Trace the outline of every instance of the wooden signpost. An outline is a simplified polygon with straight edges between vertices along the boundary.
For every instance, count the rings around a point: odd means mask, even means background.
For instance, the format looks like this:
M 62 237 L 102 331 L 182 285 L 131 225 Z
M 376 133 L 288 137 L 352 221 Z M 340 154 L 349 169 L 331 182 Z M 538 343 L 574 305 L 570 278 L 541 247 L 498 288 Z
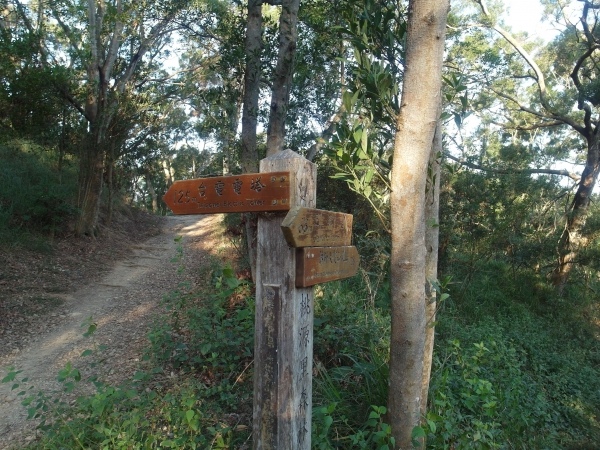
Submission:
M 253 449 L 306 450 L 311 449 L 312 381 L 314 294 L 311 285 L 353 276 L 358 268 L 359 257 L 355 247 L 349 245 L 351 240 L 352 215 L 314 209 L 316 201 L 316 166 L 290 149 L 260 161 L 260 173 L 234 176 L 207 178 L 175 182 L 162 198 L 175 214 L 200 214 L 230 212 L 260 212 L 258 221 L 255 320 L 253 431 Z

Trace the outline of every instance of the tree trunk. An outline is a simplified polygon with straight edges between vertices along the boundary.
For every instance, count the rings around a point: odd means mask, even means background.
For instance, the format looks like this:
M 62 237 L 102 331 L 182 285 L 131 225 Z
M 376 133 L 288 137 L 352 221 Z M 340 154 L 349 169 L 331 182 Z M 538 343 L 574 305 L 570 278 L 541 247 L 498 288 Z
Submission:
M 106 176 L 108 187 L 108 194 L 106 226 L 109 227 L 111 226 L 114 210 L 114 190 L 115 192 L 114 179 L 115 156 L 114 142 L 111 146 L 111 150 L 108 156 L 106 166 Z
M 392 291 L 391 319 L 392 323 L 390 359 L 388 407 L 393 436 L 399 449 L 412 449 L 412 429 L 419 424 L 422 399 L 426 326 L 426 228 L 425 215 L 427 176 L 427 168 L 438 117 L 438 110 L 441 99 L 441 77 L 446 21 L 449 8 L 449 0 L 411 0 L 409 4 L 405 63 L 401 107 L 398 118 L 394 152 L 394 164 L 392 172 L 391 215 L 392 239 L 391 269 Z
M 267 157 L 275 154 L 283 149 L 285 133 L 285 122 L 289 101 L 289 96 L 291 88 L 297 37 L 297 18 L 300 0 L 282 0 L 282 9 L 280 18 L 279 51 L 273 84 L 267 140 Z
M 67 139 L 66 132 L 66 108 L 63 108 L 62 115 L 61 128 L 59 144 L 59 153 L 57 170 L 58 174 L 58 184 L 62 184 L 62 176 L 63 162 L 66 149 L 66 143 Z
M 167 184 L 167 188 L 171 186 L 172 185 L 174 181 L 171 168 L 168 160 L 164 159 L 163 161 L 162 159 L 162 165 L 165 176 L 165 177 Z
M 158 209 L 158 197 L 152 183 L 151 178 L 151 174 L 150 170 L 147 170 L 145 174 L 145 178 L 147 187 L 151 197 L 152 205 L 152 209 L 153 213 L 156 213 Z
M 76 234 L 80 236 L 85 235 L 95 237 L 97 234 L 97 221 L 99 213 L 100 204 L 100 200 L 103 184 L 104 162 L 105 153 L 95 138 L 95 133 L 90 133 L 81 155 L 80 164 L 79 182 L 78 205 L 80 213 L 76 226 Z
M 558 264 L 552 274 L 552 284 L 562 293 L 574 266 L 580 249 L 587 244 L 587 239 L 582 232 L 585 225 L 592 194 L 600 171 L 600 152 L 598 136 L 594 132 L 588 140 L 588 154 L 585 167 L 574 198 L 571 204 L 565 227 L 558 244 Z
M 226 131 L 224 142 L 223 161 L 223 175 L 227 175 L 231 174 L 232 163 L 234 159 L 233 156 L 235 150 L 237 130 L 238 129 L 240 112 L 240 103 L 236 101 L 226 107 L 227 111 L 227 116 L 229 120 L 229 126 Z
M 242 173 L 258 173 L 257 132 L 257 121 L 260 86 L 262 38 L 262 0 L 248 0 L 248 15 L 245 47 L 246 67 L 244 82 L 244 93 L 242 119 L 241 146 L 241 159 Z M 252 280 L 256 280 L 256 269 L 257 215 L 245 212 L 244 217 L 246 237 L 248 248 L 248 256 L 251 269 Z
M 423 417 L 426 413 L 434 343 L 436 312 L 437 305 L 436 300 L 436 291 L 433 287 L 431 281 L 437 280 L 439 237 L 439 212 L 440 182 L 442 146 L 442 138 L 441 123 L 438 122 L 435 133 L 429 160 L 428 181 L 425 210 L 426 229 L 425 234 L 426 256 L 426 307 L 425 312 L 426 316 L 425 345 L 423 363 L 423 374 L 421 394 L 421 407 L 420 412 Z

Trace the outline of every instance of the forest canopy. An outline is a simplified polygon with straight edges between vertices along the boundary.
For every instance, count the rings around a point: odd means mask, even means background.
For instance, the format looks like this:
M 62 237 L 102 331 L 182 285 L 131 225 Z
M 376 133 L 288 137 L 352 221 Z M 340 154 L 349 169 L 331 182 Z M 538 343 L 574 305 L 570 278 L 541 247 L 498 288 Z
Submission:
M 366 383 L 388 375 L 390 310 L 394 311 L 395 273 L 394 204 L 399 188 L 393 176 L 412 150 L 397 146 L 410 72 L 409 2 L 389 0 L 272 0 L 268 1 L 192 0 L 139 1 L 109 0 L 0 0 L 0 244 L 8 248 L 26 246 L 32 235 L 51 240 L 76 235 L 94 238 L 110 227 L 115 214 L 124 204 L 162 215 L 170 214 L 161 197 L 176 180 L 256 172 L 259 160 L 287 147 L 318 165 L 317 207 L 354 214 L 354 240 L 363 258 L 359 277 L 324 289 L 314 333 L 322 349 L 315 352 L 332 386 L 347 386 L 369 399 L 353 412 L 351 395 L 322 390 L 315 402 L 315 420 L 332 420 L 342 436 L 364 426 L 372 406 L 387 405 L 387 380 L 367 394 L 352 382 Z M 502 1 L 466 0 L 453 2 L 447 18 L 441 75 L 435 119 L 427 120 L 430 157 L 424 162 L 422 200 L 428 240 L 435 232 L 435 268 L 425 280 L 424 296 L 431 305 L 422 330 L 436 336 L 431 373 L 414 438 L 437 448 L 533 448 L 592 448 L 600 439 L 599 333 L 600 253 L 600 213 L 596 188 L 600 167 L 600 5 L 597 0 L 542 0 L 545 22 L 556 26 L 556 34 L 549 42 L 512 29 Z M 242 259 L 253 271 L 253 216 L 231 226 L 244 236 Z M 371 315 L 363 329 L 342 312 L 356 301 Z M 320 424 L 312 437 L 326 449 L 342 445 Z M 370 437 L 369 448 L 382 448 L 387 441 Z M 375 343 L 364 342 L 371 326 L 379 338 Z M 335 302 L 335 289 L 348 299 Z

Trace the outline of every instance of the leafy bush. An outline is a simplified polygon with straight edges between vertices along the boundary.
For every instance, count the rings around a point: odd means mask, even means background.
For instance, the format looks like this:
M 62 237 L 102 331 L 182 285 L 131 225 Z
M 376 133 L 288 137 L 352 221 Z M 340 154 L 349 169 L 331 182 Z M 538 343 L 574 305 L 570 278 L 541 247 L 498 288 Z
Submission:
M 389 308 L 374 307 L 368 296 L 369 289 L 363 278 L 357 277 L 343 281 L 328 283 L 317 288 L 315 303 L 315 326 L 314 337 L 315 367 L 318 372 L 314 379 L 313 404 L 313 448 L 325 449 L 334 448 L 393 448 L 389 428 L 384 422 L 385 407 L 378 407 L 387 403 L 388 377 L 387 357 L 389 352 Z
M 480 276 L 474 278 L 460 297 L 455 297 L 440 316 L 429 400 L 429 411 L 424 429 L 429 435 L 427 442 L 431 448 L 445 448 L 452 443 L 458 448 L 573 448 L 594 448 L 593 443 L 600 439 L 600 373 L 598 369 L 599 356 L 593 328 L 581 313 L 581 299 L 566 300 L 553 295 L 532 274 L 520 273 L 518 283 L 499 283 L 510 271 L 496 262 L 479 265 Z
M 17 144 L 10 145 L 0 144 L 0 159 L 3 163 L 0 167 L 0 231 L 0 240 L 12 240 L 22 232 L 37 233 L 41 232 L 50 233 L 60 231 L 66 222 L 78 212 L 73 205 L 76 193 L 76 176 L 67 169 L 67 176 L 62 176 L 63 182 L 59 182 L 59 175 L 50 158 L 51 154 L 31 143 L 22 142 Z
M 32 443 L 31 449 L 63 448 L 76 449 L 100 448 L 121 449 L 175 448 L 180 449 L 213 448 L 230 448 L 232 444 L 246 440 L 245 432 L 247 427 L 239 425 L 232 426 L 218 420 L 213 414 L 214 392 L 203 388 L 201 384 L 188 383 L 165 390 L 158 388 L 151 389 L 147 381 L 150 377 L 149 373 L 139 372 L 132 378 L 117 386 L 111 386 L 96 380 L 88 380 L 96 385 L 96 394 L 79 396 L 74 405 L 64 401 L 59 394 L 49 394 L 42 392 L 31 394 L 31 390 L 21 391 L 25 399 L 23 404 L 28 407 L 29 417 L 41 420 L 39 428 L 45 432 L 40 442 Z M 66 390 L 71 390 L 82 381 L 79 371 L 68 366 L 60 373 L 59 378 Z M 18 372 L 10 371 L 3 381 L 14 382 L 13 388 L 19 388 L 26 380 L 17 380 Z
M 217 293 L 208 295 L 206 299 L 199 297 L 198 293 L 179 290 L 164 299 L 164 304 L 171 315 L 158 321 L 149 335 L 151 344 L 150 355 L 160 363 L 170 362 L 174 368 L 201 372 L 211 379 L 211 383 L 219 383 L 225 378 L 229 379 L 236 370 L 250 363 L 253 350 L 254 334 L 254 302 L 247 282 L 238 280 L 230 267 L 213 269 L 213 280 Z

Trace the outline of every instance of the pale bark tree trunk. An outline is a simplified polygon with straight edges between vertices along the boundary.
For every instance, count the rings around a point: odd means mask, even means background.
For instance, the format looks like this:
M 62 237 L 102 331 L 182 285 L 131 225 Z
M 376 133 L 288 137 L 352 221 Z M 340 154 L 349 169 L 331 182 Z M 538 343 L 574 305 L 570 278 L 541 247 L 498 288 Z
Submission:
M 66 150 L 67 135 L 66 126 L 66 108 L 63 108 L 62 115 L 61 128 L 59 144 L 59 153 L 57 170 L 58 174 L 58 183 L 62 185 L 62 174 L 64 157 Z
M 151 174 L 150 170 L 147 170 L 145 174 L 145 179 L 147 187 L 151 197 L 152 203 L 152 209 L 153 213 L 156 213 L 158 209 L 158 197 L 152 183 L 151 178 Z
M 242 116 L 241 149 L 241 164 L 243 173 L 258 173 L 257 132 L 257 123 L 261 68 L 262 32 L 262 0 L 249 0 L 245 48 L 246 68 L 244 82 L 244 92 Z
M 224 138 L 223 165 L 223 175 L 227 175 L 231 173 L 231 168 L 233 160 L 233 153 L 235 149 L 237 131 L 239 122 L 240 110 L 241 105 L 239 102 L 235 102 L 227 106 L 227 115 L 229 122 Z
M 285 133 L 285 124 L 293 75 L 293 70 L 297 39 L 297 19 L 300 0 L 283 0 L 279 26 L 280 31 L 279 38 L 279 51 L 273 84 L 267 140 L 267 157 L 275 154 L 283 149 Z
M 345 109 L 341 100 L 340 105 L 337 111 L 331 119 L 327 127 L 317 139 L 316 137 L 316 141 L 309 149 L 306 158 L 312 162 L 316 155 L 332 136 L 335 130 L 337 125 L 343 116 Z M 342 40 L 340 43 L 340 50 L 339 54 L 341 58 L 339 62 L 340 92 L 340 100 L 342 99 L 345 91 L 346 91 L 345 80 L 345 64 L 343 59 L 344 51 L 344 44 Z
M 172 173 L 171 167 L 169 161 L 166 159 L 161 160 L 163 171 L 165 175 L 165 179 L 167 183 L 167 188 L 171 186 L 172 185 L 174 181 L 174 177 Z
M 242 117 L 241 148 L 241 159 L 242 173 L 258 173 L 257 132 L 258 106 L 260 87 L 262 38 L 262 0 L 249 0 L 245 48 L 246 68 L 244 82 L 244 93 Z M 257 254 L 256 250 L 257 236 L 257 215 L 250 213 L 244 213 L 244 219 L 249 261 L 251 269 L 252 280 L 256 280 L 256 264 Z
M 438 117 L 438 110 L 441 99 L 441 78 L 446 22 L 450 0 L 411 0 L 409 4 L 405 63 L 401 107 L 398 118 L 392 175 L 391 212 L 392 242 L 391 267 L 392 282 L 391 335 L 388 408 L 393 435 L 398 449 L 413 449 L 411 434 L 414 427 L 419 425 L 422 398 L 426 324 L 426 223 L 425 219 L 426 199 L 427 168 Z
M 76 225 L 76 231 L 77 235 L 84 235 L 95 236 L 97 233 L 97 226 L 100 204 L 100 196 L 102 191 L 103 185 L 104 159 L 105 155 L 104 149 L 98 144 L 97 133 L 93 130 L 87 134 L 80 156 L 79 173 L 79 177 L 78 206 L 81 212 Z M 97 128 L 94 125 L 90 128 Z
M 423 363 L 423 374 L 421 394 L 421 413 L 423 417 L 426 413 L 434 343 L 436 312 L 437 305 L 436 300 L 436 291 L 430 282 L 437 280 L 439 237 L 439 212 L 440 184 L 442 145 L 442 136 L 441 123 L 438 122 L 435 133 L 429 160 L 429 176 L 425 210 L 426 230 L 425 234 L 426 256 L 426 276 L 427 280 L 426 287 L 426 307 L 425 312 L 426 316 L 425 345 Z

